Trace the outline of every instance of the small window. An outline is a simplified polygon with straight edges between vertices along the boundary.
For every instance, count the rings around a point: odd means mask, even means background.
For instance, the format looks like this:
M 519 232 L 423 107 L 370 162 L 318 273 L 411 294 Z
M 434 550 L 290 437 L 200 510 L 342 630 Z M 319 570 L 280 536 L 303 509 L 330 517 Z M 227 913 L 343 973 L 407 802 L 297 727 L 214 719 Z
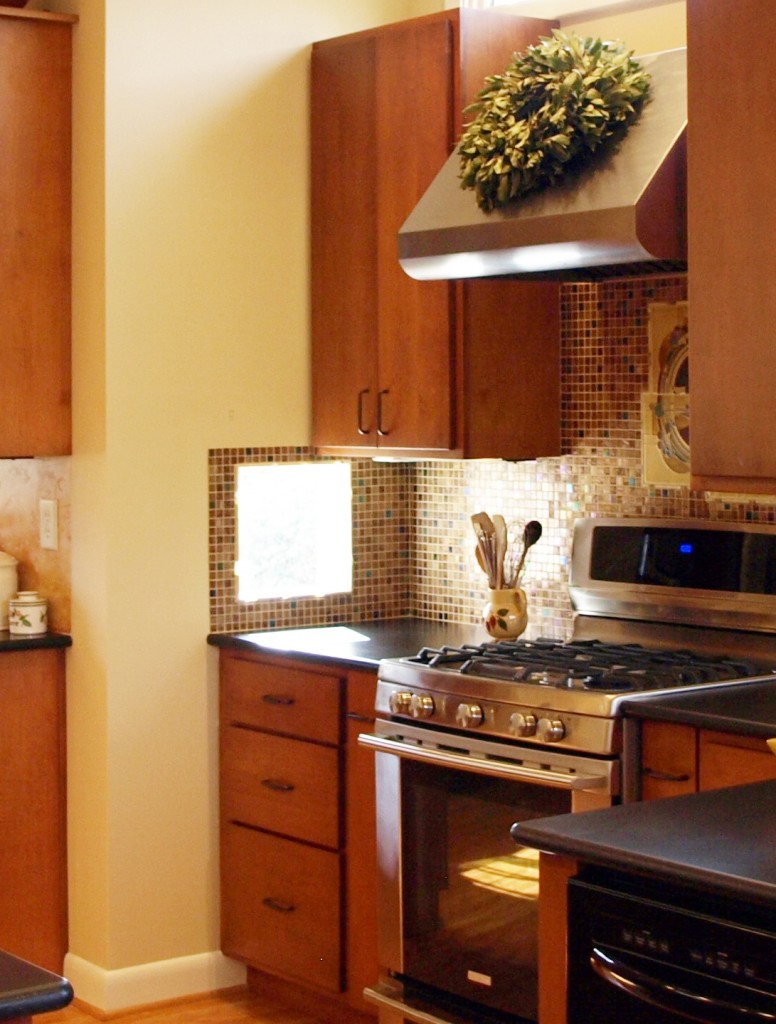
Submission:
M 351 468 L 349 464 L 331 462 L 237 466 L 237 558 L 235 569 L 238 580 L 238 600 L 245 601 L 298 597 L 321 597 L 328 594 L 352 591 L 352 511 Z

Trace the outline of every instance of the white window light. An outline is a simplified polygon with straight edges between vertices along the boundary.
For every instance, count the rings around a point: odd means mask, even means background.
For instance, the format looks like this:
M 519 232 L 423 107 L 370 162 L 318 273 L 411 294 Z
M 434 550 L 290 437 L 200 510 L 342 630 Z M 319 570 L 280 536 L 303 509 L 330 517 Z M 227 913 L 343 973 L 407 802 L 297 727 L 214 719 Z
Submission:
M 315 596 L 352 591 L 352 494 L 350 465 L 344 462 L 245 465 L 237 467 L 236 484 L 238 557 L 235 566 L 238 583 L 238 599 L 242 601 Z

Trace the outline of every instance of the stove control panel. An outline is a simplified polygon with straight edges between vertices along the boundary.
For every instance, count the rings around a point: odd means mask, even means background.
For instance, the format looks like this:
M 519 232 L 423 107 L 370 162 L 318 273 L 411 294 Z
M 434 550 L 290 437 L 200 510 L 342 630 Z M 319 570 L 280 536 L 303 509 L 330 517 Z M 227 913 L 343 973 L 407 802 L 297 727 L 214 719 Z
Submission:
M 615 716 L 606 718 L 514 702 L 485 700 L 478 696 L 443 692 L 439 690 L 429 691 L 417 686 L 392 683 L 386 680 L 379 680 L 375 710 L 379 716 L 414 721 L 427 727 L 440 727 L 465 733 L 477 732 L 484 736 L 547 747 L 552 746 L 601 754 L 619 753 L 621 741 L 621 720 Z

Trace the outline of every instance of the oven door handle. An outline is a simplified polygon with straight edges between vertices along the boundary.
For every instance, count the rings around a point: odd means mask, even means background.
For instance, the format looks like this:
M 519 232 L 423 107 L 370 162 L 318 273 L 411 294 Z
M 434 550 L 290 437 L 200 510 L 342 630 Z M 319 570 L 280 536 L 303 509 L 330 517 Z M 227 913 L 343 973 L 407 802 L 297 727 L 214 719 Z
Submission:
M 442 750 L 431 747 L 414 746 L 397 739 L 369 734 L 362 734 L 357 738 L 360 745 L 370 747 L 377 752 L 386 753 L 416 761 L 483 774 L 499 778 L 537 783 L 548 787 L 570 790 L 604 787 L 608 781 L 604 775 L 585 775 L 532 767 L 503 760 L 455 752 L 448 749 Z
M 610 951 L 594 947 L 590 956 L 590 966 L 602 979 L 635 999 L 661 1010 L 711 1024 L 731 1024 L 736 1021 L 745 1022 L 776 1020 L 776 1002 L 768 999 L 769 1007 L 750 1008 L 711 996 L 707 993 L 695 993 L 681 984 L 653 977 L 625 962 Z

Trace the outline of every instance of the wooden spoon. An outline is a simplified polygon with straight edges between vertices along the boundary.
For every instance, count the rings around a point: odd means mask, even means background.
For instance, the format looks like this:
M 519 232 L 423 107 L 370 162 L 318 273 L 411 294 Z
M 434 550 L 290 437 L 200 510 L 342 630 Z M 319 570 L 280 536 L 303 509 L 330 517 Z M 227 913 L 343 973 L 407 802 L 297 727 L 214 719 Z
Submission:
M 494 515 L 493 519 L 495 543 L 495 567 L 496 589 L 503 589 L 505 584 L 504 575 L 504 565 L 507 549 L 507 527 L 503 515 Z

